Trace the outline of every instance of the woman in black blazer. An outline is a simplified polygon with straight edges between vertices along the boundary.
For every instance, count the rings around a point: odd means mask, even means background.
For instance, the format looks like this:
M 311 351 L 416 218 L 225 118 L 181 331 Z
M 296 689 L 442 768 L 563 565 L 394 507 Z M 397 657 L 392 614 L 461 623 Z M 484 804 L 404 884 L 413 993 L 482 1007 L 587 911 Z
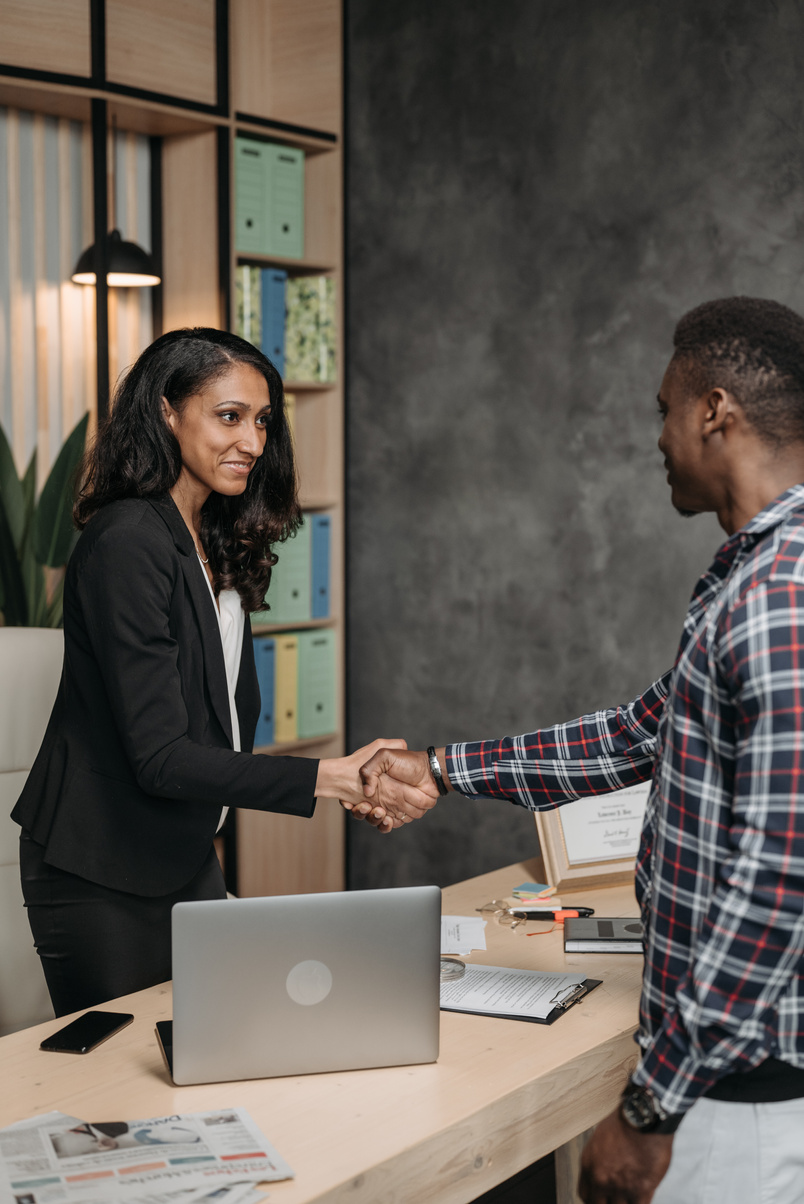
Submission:
M 357 771 L 383 740 L 344 758 L 325 760 L 251 755 L 260 702 L 248 613 L 262 607 L 275 557 L 271 547 L 294 533 L 300 522 L 294 463 L 280 376 L 260 351 L 233 335 L 205 328 L 165 334 L 143 353 L 121 384 L 110 416 L 86 459 L 84 484 L 74 512 L 82 533 L 68 566 L 64 595 L 65 662 L 59 691 L 39 754 L 12 815 L 21 826 L 21 871 L 26 907 L 57 1016 L 170 978 L 170 911 L 176 901 L 226 897 L 213 840 L 225 805 L 311 817 L 317 795 L 339 799 L 364 815 L 368 810 Z M 238 593 L 243 637 L 227 672 L 216 605 L 231 604 Z M 368 817 L 384 831 L 393 823 L 377 808 Z

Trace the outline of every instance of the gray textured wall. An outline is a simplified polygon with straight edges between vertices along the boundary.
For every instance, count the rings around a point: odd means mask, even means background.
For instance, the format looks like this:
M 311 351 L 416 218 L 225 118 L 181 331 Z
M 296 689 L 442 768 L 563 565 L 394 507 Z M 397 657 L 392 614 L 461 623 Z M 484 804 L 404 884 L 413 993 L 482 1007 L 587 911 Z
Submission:
M 660 459 L 655 399 L 678 316 L 704 299 L 738 292 L 774 297 L 804 311 L 803 181 L 804 5 L 794 0 L 596 0 L 348 0 L 349 502 L 350 739 L 354 746 L 379 735 L 404 735 L 412 747 L 511 734 L 628 699 L 670 664 L 691 587 L 723 536 L 712 517 L 682 520 L 672 511 Z M 351 885 L 449 883 L 537 851 L 532 816 L 503 802 L 470 802 L 454 796 L 424 820 L 388 838 L 351 824 Z

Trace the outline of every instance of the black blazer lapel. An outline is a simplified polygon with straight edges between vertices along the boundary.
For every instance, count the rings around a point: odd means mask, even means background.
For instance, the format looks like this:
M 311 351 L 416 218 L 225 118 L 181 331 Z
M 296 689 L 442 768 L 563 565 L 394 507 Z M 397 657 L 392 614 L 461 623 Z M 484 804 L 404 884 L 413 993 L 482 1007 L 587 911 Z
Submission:
M 207 583 L 203 579 L 203 569 L 198 559 L 194 541 L 181 515 L 170 496 L 148 500 L 168 526 L 180 555 L 181 566 L 198 622 L 204 655 L 204 670 L 212 706 L 230 745 L 234 747 L 227 681 L 219 623 Z

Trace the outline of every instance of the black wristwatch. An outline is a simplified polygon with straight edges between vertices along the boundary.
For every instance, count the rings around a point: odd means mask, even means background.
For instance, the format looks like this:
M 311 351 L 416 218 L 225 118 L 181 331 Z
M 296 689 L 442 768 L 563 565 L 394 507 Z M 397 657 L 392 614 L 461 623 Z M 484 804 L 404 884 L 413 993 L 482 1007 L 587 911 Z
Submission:
M 684 1114 L 669 1115 L 665 1113 L 650 1090 L 629 1082 L 624 1091 L 620 1106 L 620 1113 L 624 1121 L 633 1129 L 642 1133 L 673 1134 L 680 1124 Z

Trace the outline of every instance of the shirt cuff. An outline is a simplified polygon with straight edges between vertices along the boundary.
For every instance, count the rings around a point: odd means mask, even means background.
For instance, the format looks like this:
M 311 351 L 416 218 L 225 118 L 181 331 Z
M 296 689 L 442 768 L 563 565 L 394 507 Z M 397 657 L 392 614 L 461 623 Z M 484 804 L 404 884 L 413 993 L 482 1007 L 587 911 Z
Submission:
M 728 1068 L 717 1070 L 703 1065 L 694 1059 L 690 1051 L 674 1043 L 666 1031 L 660 1030 L 643 1054 L 641 1062 L 631 1076 L 631 1081 L 638 1085 L 649 1089 L 667 1115 L 685 1114 L 699 1098 L 725 1074 L 730 1072 Z
M 499 797 L 492 788 L 493 779 L 487 779 L 483 771 L 483 765 L 486 758 L 497 745 L 497 741 L 487 741 L 447 745 L 445 751 L 446 769 L 452 789 L 471 799 L 485 799 Z M 478 792 L 478 787 L 485 787 Z

